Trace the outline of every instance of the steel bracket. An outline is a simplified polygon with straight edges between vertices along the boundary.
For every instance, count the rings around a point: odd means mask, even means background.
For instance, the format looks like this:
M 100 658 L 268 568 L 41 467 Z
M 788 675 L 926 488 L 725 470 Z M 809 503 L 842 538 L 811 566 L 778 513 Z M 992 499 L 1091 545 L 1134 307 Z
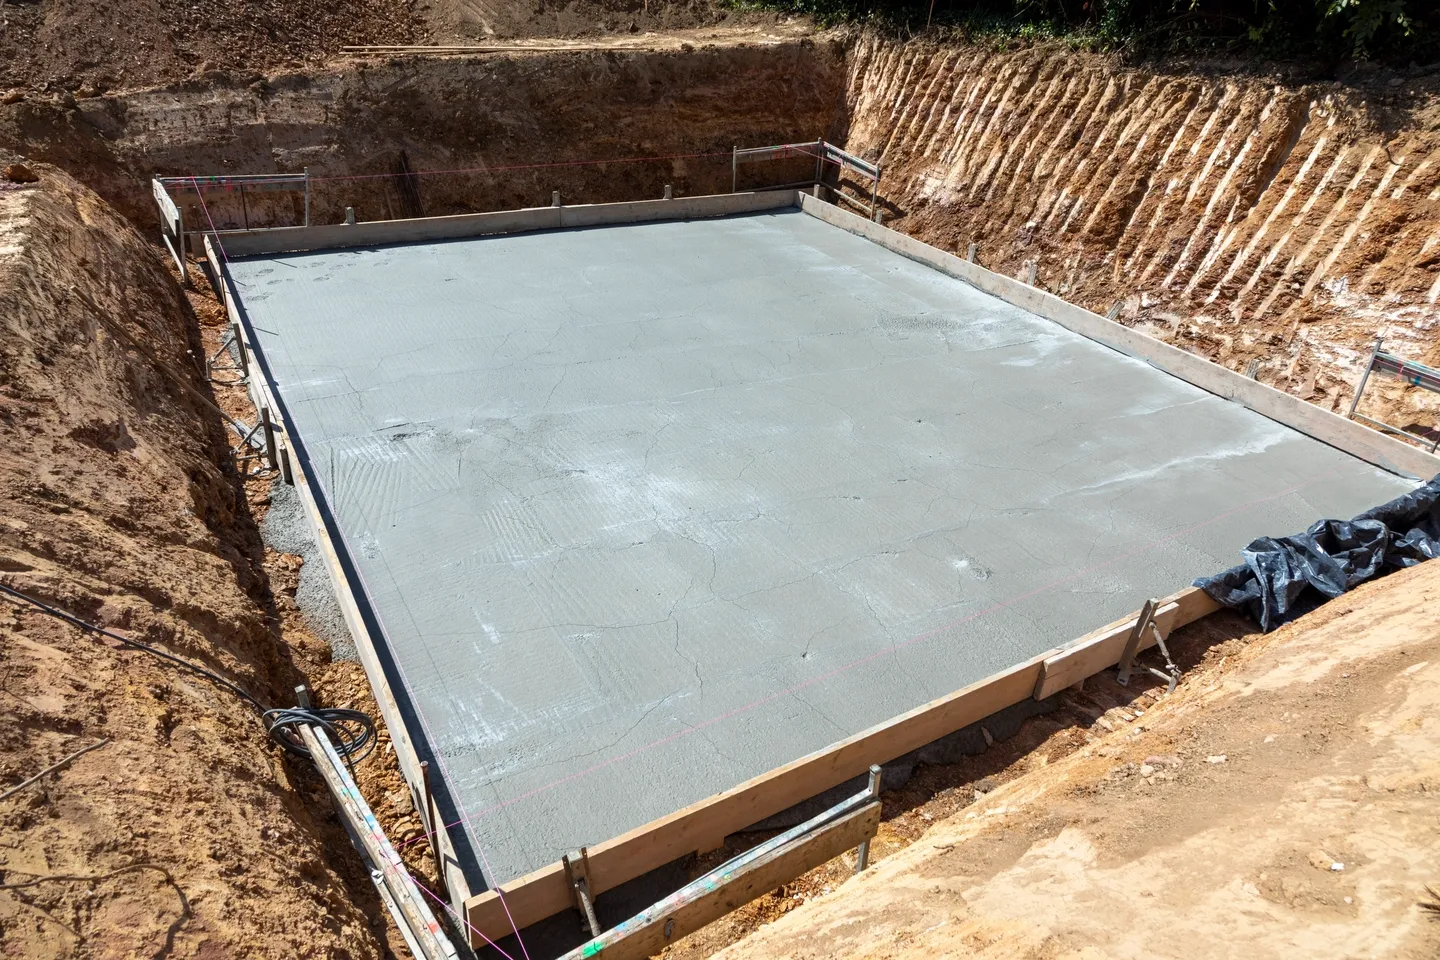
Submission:
M 598 921 L 593 902 L 589 873 L 587 848 L 583 847 L 563 855 L 562 860 L 569 885 L 575 897 L 576 906 L 580 913 L 582 922 L 582 930 L 588 930 L 591 937 L 599 937 L 603 931 Z
M 1141 665 L 1142 669 L 1167 683 L 1166 695 L 1173 693 L 1181 673 L 1168 651 L 1163 633 L 1154 618 L 1160 602 L 1153 598 L 1146 601 L 1127 640 L 1125 647 L 1117 666 L 1116 683 L 1127 687 L 1141 643 L 1147 632 L 1152 633 L 1158 647 L 1165 659 L 1166 670 Z

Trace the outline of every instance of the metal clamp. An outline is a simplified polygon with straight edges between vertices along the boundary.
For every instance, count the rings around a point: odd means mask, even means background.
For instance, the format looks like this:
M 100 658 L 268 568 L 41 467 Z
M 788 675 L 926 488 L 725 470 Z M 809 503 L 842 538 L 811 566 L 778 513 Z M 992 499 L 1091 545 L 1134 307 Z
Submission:
M 1173 693 L 1181 673 L 1168 651 L 1163 633 L 1153 618 L 1160 602 L 1152 598 L 1144 604 L 1127 641 L 1117 667 L 1116 682 L 1122 686 L 1128 686 L 1135 658 L 1139 651 L 1141 642 L 1147 631 L 1151 632 L 1166 662 L 1166 670 L 1145 666 L 1141 668 L 1167 683 L 1166 695 Z
M 591 937 L 598 937 L 603 933 L 596 914 L 590 889 L 587 848 L 582 847 L 578 850 L 565 854 L 562 859 L 568 882 L 574 894 L 577 908 L 581 913 L 582 929 L 587 929 Z

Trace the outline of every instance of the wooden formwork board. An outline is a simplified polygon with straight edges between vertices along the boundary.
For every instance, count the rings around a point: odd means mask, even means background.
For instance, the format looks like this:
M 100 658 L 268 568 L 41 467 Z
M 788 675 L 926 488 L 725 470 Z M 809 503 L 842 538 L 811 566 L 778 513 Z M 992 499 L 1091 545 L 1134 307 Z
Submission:
M 234 293 L 223 258 L 218 257 L 210 236 L 205 238 L 206 255 L 221 283 L 220 296 L 230 319 L 240 332 L 237 347 L 245 353 L 251 373 L 247 388 L 256 410 L 267 409 L 281 420 L 283 439 L 276 442 L 288 452 L 292 462 L 295 487 L 346 624 L 389 734 L 401 773 L 410 788 L 412 800 L 427 822 L 433 817 L 425 802 L 426 789 L 417 751 L 392 690 L 372 636 L 356 600 L 356 594 L 312 489 L 307 467 L 296 448 L 294 428 L 287 411 L 276 399 L 262 358 L 253 348 L 253 330 Z M 458 916 L 469 896 L 469 886 L 455 848 L 442 822 L 430 825 L 439 845 L 434 857 L 444 873 L 445 885 Z
M 1084 670 L 1087 677 L 1116 663 L 1139 611 L 1128 617 L 827 747 L 587 850 L 591 892 L 596 896 L 687 854 L 717 847 L 724 838 L 864 773 L 872 764 L 890 761 L 1030 697 L 1046 687 L 1046 677 L 1070 676 Z M 573 906 L 563 864 L 556 862 L 468 900 L 466 913 L 469 926 L 495 940 Z M 1219 608 L 1199 589 L 1189 588 L 1160 601 L 1167 612 L 1161 632 L 1179 628 Z

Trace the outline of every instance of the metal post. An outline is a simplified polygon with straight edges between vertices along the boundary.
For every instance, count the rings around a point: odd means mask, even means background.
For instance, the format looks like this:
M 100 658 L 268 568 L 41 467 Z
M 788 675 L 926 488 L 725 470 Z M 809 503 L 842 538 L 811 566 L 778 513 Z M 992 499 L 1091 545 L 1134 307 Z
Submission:
M 247 352 L 243 338 L 241 328 L 237 321 L 232 324 L 232 336 L 234 340 L 235 348 L 238 355 L 241 371 L 244 377 L 248 378 L 249 374 L 248 359 Z
M 1117 666 L 1116 682 L 1122 686 L 1128 686 L 1133 661 L 1139 650 L 1141 640 L 1145 632 L 1153 627 L 1153 617 L 1158 604 L 1155 599 L 1149 599 L 1144 604 L 1128 638 Z M 1157 639 L 1160 634 L 1156 628 Z
M 443 828 L 431 784 L 430 766 L 428 761 L 421 761 L 420 766 L 422 783 L 424 810 L 421 820 L 435 861 L 437 882 L 442 898 L 448 900 L 450 896 L 446 876 L 444 853 L 439 842 L 440 833 Z
M 817 184 L 823 183 L 823 159 L 825 151 L 825 144 L 823 139 L 817 139 L 816 144 L 816 152 L 815 174 L 814 178 Z
M 244 225 L 247 230 L 249 229 L 248 212 L 248 205 L 246 199 L 246 192 L 244 186 L 242 185 L 239 190 L 242 202 L 242 212 L 244 220 Z
M 1372 355 L 1357 385 L 1351 405 L 1347 414 L 1347 418 L 1353 418 L 1368 380 L 1369 376 L 1373 369 L 1383 341 L 1381 336 L 1377 334 L 1375 345 L 1372 351 Z
M 280 448 L 280 465 L 282 478 L 287 485 L 294 486 L 295 484 L 288 452 L 288 448 Z
M 738 148 L 732 144 L 732 194 L 737 192 L 738 180 Z
M 879 800 L 882 772 L 880 765 L 872 765 L 869 770 L 869 775 L 867 792 L 871 801 Z M 857 859 L 856 874 L 867 870 L 870 852 L 870 840 L 866 839 L 857 849 Z
M 261 421 L 265 443 L 267 461 L 271 469 L 275 469 L 279 466 L 276 448 L 274 430 L 269 408 L 262 405 L 260 409 Z
M 308 227 L 310 224 L 310 180 L 308 170 L 308 166 L 303 168 L 305 181 L 304 194 L 304 226 Z
M 872 181 L 871 216 L 875 222 L 879 222 L 878 217 L 878 185 L 880 178 L 880 168 L 877 163 L 876 174 Z

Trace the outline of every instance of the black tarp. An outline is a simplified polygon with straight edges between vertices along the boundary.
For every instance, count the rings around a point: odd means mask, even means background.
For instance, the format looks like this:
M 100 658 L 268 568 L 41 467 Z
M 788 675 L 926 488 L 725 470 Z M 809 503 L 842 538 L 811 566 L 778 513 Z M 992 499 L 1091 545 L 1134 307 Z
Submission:
M 1319 520 L 1301 535 L 1258 538 L 1241 551 L 1244 563 L 1210 577 L 1197 579 L 1194 584 L 1226 607 L 1243 610 L 1267 632 L 1300 616 L 1365 581 L 1440 555 L 1440 475 L 1413 491 L 1347 521 Z

